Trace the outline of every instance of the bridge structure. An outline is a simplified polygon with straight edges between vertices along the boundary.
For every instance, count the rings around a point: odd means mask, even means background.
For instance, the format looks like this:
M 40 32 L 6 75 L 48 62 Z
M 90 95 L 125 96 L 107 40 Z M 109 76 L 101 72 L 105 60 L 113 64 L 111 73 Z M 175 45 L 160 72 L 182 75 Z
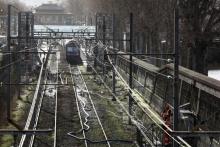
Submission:
M 7 54 L 7 63 L 0 69 L 8 74 L 7 79 L 1 83 L 7 88 L 7 119 L 13 124 L 11 116 L 11 101 L 12 93 L 17 90 L 16 86 L 23 85 L 36 85 L 35 92 L 29 114 L 24 128 L 11 129 L 0 130 L 0 134 L 13 134 L 16 139 L 19 134 L 22 135 L 19 147 L 24 145 L 24 141 L 27 134 L 35 136 L 54 132 L 54 146 L 56 146 L 56 117 L 57 111 L 55 106 L 55 119 L 54 128 L 50 129 L 36 129 L 36 127 L 30 127 L 34 118 L 36 122 L 39 116 L 35 109 L 41 105 L 41 100 L 37 99 L 40 94 L 40 89 L 46 85 L 43 75 L 47 75 L 46 68 L 51 54 L 57 54 L 52 49 L 59 40 L 71 39 L 76 38 L 80 40 L 84 48 L 81 52 L 85 55 L 84 61 L 87 61 L 87 67 L 101 82 L 104 86 L 112 94 L 112 101 L 118 105 L 128 118 L 128 124 L 136 127 L 136 141 L 138 146 L 164 146 L 163 139 L 166 134 L 174 146 L 196 146 L 204 147 L 211 144 L 214 147 L 219 145 L 219 127 L 219 114 L 220 82 L 206 76 L 180 66 L 178 62 L 179 52 L 178 46 L 179 41 L 178 18 L 178 11 L 176 11 L 175 28 L 175 50 L 170 53 L 159 53 L 161 54 L 150 53 L 140 54 L 133 51 L 134 44 L 133 39 L 133 14 L 129 15 L 129 35 L 128 39 L 118 37 L 117 32 L 116 19 L 115 15 L 101 14 L 96 14 L 96 26 L 92 30 L 85 27 L 81 29 L 68 31 L 56 30 L 45 25 L 45 30 L 38 30 L 34 29 L 34 15 L 30 12 L 21 12 L 9 4 L 8 12 L 7 49 L 2 51 L 3 54 Z M 28 79 L 33 71 L 40 68 L 37 84 L 32 84 L 28 83 Z M 128 101 L 125 103 L 120 99 L 117 90 L 118 85 L 123 87 L 127 94 Z M 170 124 L 167 124 L 162 114 L 167 106 L 171 109 Z M 160 67 L 147 62 L 151 59 L 158 59 L 163 61 L 164 65 Z M 38 49 L 44 40 L 49 43 L 47 51 L 39 51 Z M 128 48 L 126 52 L 117 47 L 121 43 L 125 43 Z M 51 84 L 57 86 L 66 84 L 59 84 L 58 77 L 56 82 Z M 16 78 L 12 78 L 13 71 L 18 71 Z M 40 61 L 40 65 L 36 65 L 36 61 Z M 12 21 L 17 21 L 17 27 Z M 13 64 L 19 65 L 13 68 Z M 81 139 L 86 142 L 85 138 Z M 109 145 L 107 138 L 106 141 Z

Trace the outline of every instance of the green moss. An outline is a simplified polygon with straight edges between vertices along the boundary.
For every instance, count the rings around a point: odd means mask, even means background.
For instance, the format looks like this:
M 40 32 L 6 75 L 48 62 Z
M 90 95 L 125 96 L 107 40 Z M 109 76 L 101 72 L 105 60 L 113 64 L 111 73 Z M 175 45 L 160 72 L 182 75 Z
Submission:
M 7 147 L 11 146 L 11 145 L 13 142 L 13 137 L 10 135 L 5 135 L 2 137 L 2 141 L 3 143 L 0 147 Z
M 99 109 L 98 109 L 98 113 L 101 117 L 101 120 L 105 131 L 109 139 L 118 139 L 131 140 L 135 140 L 135 128 L 132 127 L 127 125 L 128 119 L 127 115 L 123 114 L 120 107 L 117 102 L 113 102 L 111 99 L 112 96 L 110 92 L 103 85 L 103 83 L 101 86 L 96 84 L 93 79 L 88 76 L 84 75 L 84 78 L 88 87 L 89 91 L 92 91 L 92 98 L 94 102 L 96 108 L 101 108 Z M 93 127 L 94 128 L 98 128 L 90 134 L 93 136 L 103 136 L 103 132 L 101 131 L 100 126 L 95 123 Z M 126 94 L 126 90 L 124 90 L 119 98 L 123 101 L 127 100 L 125 96 Z M 125 145 L 121 144 L 119 145 L 123 147 L 124 146 L 132 146 L 134 145 L 123 144 Z M 120 88 L 122 84 L 118 82 L 117 86 Z M 95 93 L 102 95 L 102 97 L 95 95 Z M 120 144 L 115 143 L 113 144 L 116 146 Z M 98 145 L 96 146 L 100 146 L 102 145 Z M 126 119 L 122 119 L 125 118 L 126 116 Z
M 15 103 L 16 103 L 16 105 L 13 112 L 12 111 L 12 115 L 13 121 L 14 121 L 19 124 L 20 124 L 19 121 L 23 121 L 23 119 L 21 118 L 23 118 L 25 114 L 25 110 L 26 110 L 28 105 L 27 102 L 29 100 L 29 96 L 31 98 L 33 94 L 33 92 L 32 91 L 24 90 L 23 94 L 21 95 L 20 99 L 17 99 Z M 11 146 L 11 145 L 13 142 L 13 137 L 9 135 L 5 135 L 0 138 L 1 139 L 1 143 L 0 147 L 7 147 Z M 6 126 L 0 126 L 3 128 L 11 129 L 15 127 L 9 124 L 4 125 Z

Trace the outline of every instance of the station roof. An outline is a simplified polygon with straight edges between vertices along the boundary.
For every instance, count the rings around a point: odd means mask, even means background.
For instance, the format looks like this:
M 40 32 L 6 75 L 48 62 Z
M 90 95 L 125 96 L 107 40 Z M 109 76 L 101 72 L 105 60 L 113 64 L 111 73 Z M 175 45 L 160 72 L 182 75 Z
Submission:
M 48 4 L 43 4 L 38 7 L 34 10 L 36 10 L 36 13 L 49 12 L 54 12 L 59 13 L 57 12 L 61 13 L 65 13 L 65 9 L 61 6 L 57 4 L 50 3 Z

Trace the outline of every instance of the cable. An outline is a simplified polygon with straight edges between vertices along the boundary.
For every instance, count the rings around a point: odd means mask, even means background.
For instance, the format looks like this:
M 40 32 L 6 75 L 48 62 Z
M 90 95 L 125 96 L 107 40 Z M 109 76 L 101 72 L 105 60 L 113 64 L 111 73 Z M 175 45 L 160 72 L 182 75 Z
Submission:
M 157 60 L 165 61 L 169 63 L 173 62 L 173 60 L 169 58 L 161 58 L 153 57 L 145 55 L 144 57 Z M 139 59 L 145 61 L 148 59 Z M 137 55 L 140 56 L 144 56 L 142 55 Z
M 131 120 L 132 121 L 136 120 L 134 118 L 134 116 L 133 116 L 129 113 L 124 105 L 123 103 L 122 105 L 122 103 L 117 96 L 113 93 L 109 87 L 108 85 L 107 87 L 107 85 L 98 73 L 92 66 L 92 64 L 91 66 L 88 62 L 88 64 L 92 69 L 99 77 L 101 81 L 102 81 L 104 85 L 112 95 L 113 96 L 117 99 L 116 100 L 124 111 L 128 116 Z M 150 140 L 149 139 L 144 132 L 140 127 L 141 126 L 136 125 L 137 128 L 139 129 L 146 140 Z M 150 145 L 155 146 L 153 144 Z
M 85 138 L 86 137 L 84 128 L 81 115 L 80 112 L 78 101 L 78 97 L 77 96 L 75 87 L 73 85 L 73 88 L 75 95 L 76 102 L 78 114 L 79 116 L 81 126 L 83 133 L 83 137 Z M 88 145 L 87 141 L 85 139 L 85 146 L 87 147 Z M 71 74 L 72 83 L 74 83 L 73 79 L 73 75 Z M 69 66 L 70 73 L 72 73 L 70 65 Z
M 110 89 L 98 73 L 92 66 L 92 64 L 91 66 L 88 62 L 88 65 L 92 68 L 94 72 L 96 72 L 100 79 L 101 81 L 102 79 L 102 81 L 105 86 L 109 91 L 116 99 L 117 101 L 125 112 L 126 112 L 130 119 L 133 121 L 134 117 L 130 114 L 129 113 L 119 99 L 114 93 L 112 93 L 111 89 Z M 180 145 L 183 146 L 180 142 L 173 137 L 159 124 L 151 117 L 153 116 L 151 116 L 145 112 L 146 111 L 142 109 L 144 108 L 141 108 L 149 117 L 153 122 L 154 120 L 154 122 L 159 128 L 163 130 L 163 132 L 167 133 L 170 137 Z M 162 125 L 163 124 L 169 131 L 173 131 L 162 121 L 160 121 Z M 143 136 L 147 136 L 145 134 L 144 135 L 142 129 L 140 129 L 140 127 L 136 126 L 138 127 L 142 133 Z M 155 115 L 152 111 L 150 112 Z M 144 138 L 148 139 L 147 137 Z M 129 85 L 128 87 L 130 88 Z M 132 89 L 131 91 L 133 91 Z
M 18 60 L 17 60 L 6 65 L 0 67 L 0 70 L 2 70 L 11 66 L 12 65 L 17 63 L 25 59 L 20 59 Z
M 26 49 L 15 52 L 6 53 L 2 52 L 4 53 L 0 52 L 0 53 L 2 56 L 14 54 L 18 53 L 22 53 L 22 52 L 36 49 L 38 46 L 35 47 Z
M 156 71 L 149 71 L 158 75 L 160 75 L 166 78 L 174 78 L 172 76 L 163 74 Z M 105 46 L 100 40 L 97 44 L 97 46 L 100 45 L 102 45 L 102 49 L 103 47 L 105 51 L 106 50 L 108 52 L 107 48 L 109 47 L 107 46 Z M 139 63 L 132 62 L 132 64 L 136 65 L 145 69 L 147 69 L 141 65 L 137 64 Z M 124 57 L 123 58 L 120 54 L 119 57 L 124 59 L 125 60 L 129 63 L 130 63 L 130 61 Z M 104 63 L 98 59 L 96 58 L 94 58 L 98 61 L 100 62 L 98 63 L 102 63 L 102 65 L 106 64 Z M 94 53 L 91 54 L 94 55 Z M 140 60 L 142 59 L 137 59 Z
M 90 95 L 89 94 L 87 86 L 83 77 L 82 76 L 81 72 L 78 68 L 78 70 L 80 74 L 80 76 L 85 86 L 85 88 L 87 92 L 91 103 L 93 108 L 98 121 L 103 133 L 106 140 L 108 140 L 108 138 L 103 127 L 100 119 L 94 104 Z M 107 141 L 108 146 L 110 147 L 111 146 L 109 142 Z
M 93 144 L 100 144 L 98 143 L 102 144 L 100 143 L 114 142 L 120 142 L 128 144 L 132 144 L 135 142 L 133 141 L 119 139 L 115 139 L 101 140 L 97 141 L 99 140 L 91 140 L 87 138 L 81 138 L 75 135 L 76 134 L 78 133 L 69 132 L 68 135 L 78 140 L 85 140 Z

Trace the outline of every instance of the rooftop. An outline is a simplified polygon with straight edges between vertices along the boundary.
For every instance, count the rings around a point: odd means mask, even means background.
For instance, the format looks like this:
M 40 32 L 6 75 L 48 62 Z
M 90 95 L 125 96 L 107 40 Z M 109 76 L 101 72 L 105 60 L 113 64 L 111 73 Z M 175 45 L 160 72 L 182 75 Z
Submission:
M 51 3 L 47 4 L 43 4 L 36 8 L 36 12 L 52 12 L 50 11 L 57 12 L 63 12 L 64 14 L 65 10 L 62 6 L 61 6 L 57 4 Z

